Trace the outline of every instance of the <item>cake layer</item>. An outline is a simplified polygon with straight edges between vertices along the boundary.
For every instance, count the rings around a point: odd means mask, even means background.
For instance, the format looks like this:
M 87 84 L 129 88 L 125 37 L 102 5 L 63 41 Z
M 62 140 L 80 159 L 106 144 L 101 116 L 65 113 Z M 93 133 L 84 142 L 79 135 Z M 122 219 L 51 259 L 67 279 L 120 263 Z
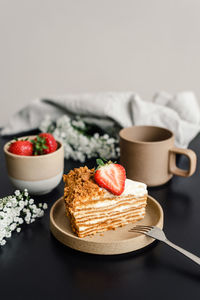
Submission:
M 123 217 L 125 214 L 125 216 L 128 214 L 134 215 L 136 213 L 134 212 L 140 213 L 142 209 L 146 207 L 146 205 L 145 204 L 136 209 L 124 209 L 123 211 L 117 212 L 109 212 L 111 213 L 104 212 L 96 214 L 95 213 L 91 216 L 87 216 L 78 218 L 73 218 L 73 216 L 71 217 L 75 220 L 76 224 L 93 224 L 99 222 L 100 222 L 109 218 L 110 219 L 116 218 L 119 216 Z
M 109 201 L 110 202 L 114 200 L 107 201 L 107 207 L 98 207 L 98 208 L 83 206 L 83 210 L 74 211 L 69 208 L 69 212 L 71 220 L 72 228 L 73 226 L 75 232 L 81 237 L 98 232 L 102 232 L 107 230 L 116 228 L 120 226 L 123 226 L 131 222 L 135 222 L 143 218 L 145 214 L 146 200 L 147 196 L 143 197 L 125 197 L 123 201 L 118 199 L 115 202 L 115 204 L 109 205 Z
M 92 209 L 85 211 L 71 212 L 69 208 L 69 212 L 71 216 L 72 217 L 78 221 L 78 220 L 82 220 L 87 219 L 87 220 L 92 219 L 98 217 L 103 217 L 107 216 L 108 217 L 112 215 L 115 215 L 126 212 L 127 214 L 129 211 L 133 212 L 136 210 L 141 209 L 141 208 L 146 206 L 146 201 L 142 201 L 138 203 L 136 204 L 138 205 L 133 205 L 125 203 L 122 203 L 124 204 L 117 206 L 112 207 L 114 208 L 108 208 L 93 210 Z
M 76 221 L 75 221 L 78 228 L 84 226 L 88 227 L 95 224 L 100 224 L 106 222 L 106 223 L 110 223 L 116 220 L 122 220 L 130 217 L 134 217 L 136 215 L 140 215 L 144 213 L 145 211 L 145 207 L 146 206 L 142 207 L 141 208 L 134 211 L 130 211 L 116 214 L 112 214 L 108 216 L 100 217 L 97 216 L 97 217 L 93 219 L 89 219 L 81 220 L 80 221 L 76 219 Z
M 118 198 L 113 198 L 110 200 L 108 200 L 108 199 L 96 202 L 88 202 L 87 205 L 77 205 L 73 207 L 70 207 L 69 205 L 69 209 L 72 213 L 77 214 L 81 214 L 82 212 L 89 213 L 93 210 L 98 211 L 96 212 L 103 210 L 111 210 L 119 208 L 120 211 L 120 207 L 126 205 L 130 205 L 136 207 L 140 205 L 141 203 L 146 202 L 146 200 L 147 196 L 143 197 L 137 198 L 134 197 Z
M 112 229 L 113 229 L 124 226 L 130 223 L 134 223 L 144 218 L 145 212 L 144 212 L 139 215 L 131 216 L 128 217 L 124 220 L 123 221 L 119 220 L 111 221 L 113 222 L 109 224 L 107 223 L 96 224 L 95 226 L 91 226 L 87 227 L 88 226 L 83 226 L 77 229 L 77 228 L 72 225 L 72 227 L 76 233 L 79 237 L 84 237 L 92 234 L 99 233 Z

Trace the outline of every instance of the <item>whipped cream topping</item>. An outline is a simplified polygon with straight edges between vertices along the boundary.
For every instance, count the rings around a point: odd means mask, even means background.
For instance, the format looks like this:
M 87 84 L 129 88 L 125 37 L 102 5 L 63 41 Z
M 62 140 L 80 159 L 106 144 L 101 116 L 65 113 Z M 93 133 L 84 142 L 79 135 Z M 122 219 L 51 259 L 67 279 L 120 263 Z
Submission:
M 133 195 L 138 196 L 142 196 L 146 194 L 147 194 L 147 185 L 143 183 L 135 181 L 128 179 L 126 179 L 125 182 L 125 187 L 124 192 L 120 195 L 122 196 Z
M 125 187 L 123 192 L 120 196 L 120 197 L 124 196 L 133 195 L 137 197 L 139 197 L 143 196 L 147 194 L 147 185 L 141 182 L 134 181 L 129 179 L 126 179 L 125 182 Z M 108 191 L 107 190 L 104 196 L 105 197 L 113 197 L 114 195 Z

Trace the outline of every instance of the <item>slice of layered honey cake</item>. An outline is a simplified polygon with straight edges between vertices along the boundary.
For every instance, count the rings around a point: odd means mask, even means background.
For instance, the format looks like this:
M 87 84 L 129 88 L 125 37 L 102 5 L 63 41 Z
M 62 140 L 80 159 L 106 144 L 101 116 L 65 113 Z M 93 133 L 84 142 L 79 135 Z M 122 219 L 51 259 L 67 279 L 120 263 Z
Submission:
M 97 170 L 88 168 L 87 166 L 78 168 L 71 170 L 68 174 L 63 176 L 65 184 L 64 193 L 64 197 L 67 216 L 69 217 L 72 229 L 80 237 L 84 237 L 98 232 L 102 232 L 132 223 L 142 219 L 145 214 L 145 209 L 147 201 L 147 189 L 145 184 L 127 179 L 126 180 L 125 170 L 121 165 L 110 162 L 105 164 L 100 160 L 98 160 L 99 164 Z

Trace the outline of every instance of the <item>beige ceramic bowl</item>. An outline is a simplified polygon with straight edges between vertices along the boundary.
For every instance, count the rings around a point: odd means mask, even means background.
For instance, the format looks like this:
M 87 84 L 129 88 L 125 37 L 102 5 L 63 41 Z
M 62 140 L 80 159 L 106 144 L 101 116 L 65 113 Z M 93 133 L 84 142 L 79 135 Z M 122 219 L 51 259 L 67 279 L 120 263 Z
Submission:
M 11 181 L 16 188 L 22 190 L 27 188 L 30 193 L 34 195 L 40 195 L 49 193 L 52 190 L 59 184 L 62 178 L 64 166 L 64 152 L 63 145 L 58 141 L 58 148 L 55 152 L 48 154 L 44 155 L 32 156 L 24 156 L 13 154 L 8 151 L 9 144 L 14 141 L 10 141 L 4 145 L 4 151 L 6 162 L 7 167 L 8 175 Z M 36 136 L 30 136 L 29 139 L 32 139 Z M 26 138 L 25 136 L 21 138 Z

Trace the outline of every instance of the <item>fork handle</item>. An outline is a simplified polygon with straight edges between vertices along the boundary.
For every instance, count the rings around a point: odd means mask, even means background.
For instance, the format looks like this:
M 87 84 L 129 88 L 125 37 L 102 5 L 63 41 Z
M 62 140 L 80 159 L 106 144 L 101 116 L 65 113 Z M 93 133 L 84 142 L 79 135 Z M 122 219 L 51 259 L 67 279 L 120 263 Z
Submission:
M 176 250 L 180 252 L 184 255 L 192 260 L 199 265 L 200 265 L 200 258 L 186 250 L 176 245 L 167 239 L 165 240 L 164 241 L 164 242 Z

